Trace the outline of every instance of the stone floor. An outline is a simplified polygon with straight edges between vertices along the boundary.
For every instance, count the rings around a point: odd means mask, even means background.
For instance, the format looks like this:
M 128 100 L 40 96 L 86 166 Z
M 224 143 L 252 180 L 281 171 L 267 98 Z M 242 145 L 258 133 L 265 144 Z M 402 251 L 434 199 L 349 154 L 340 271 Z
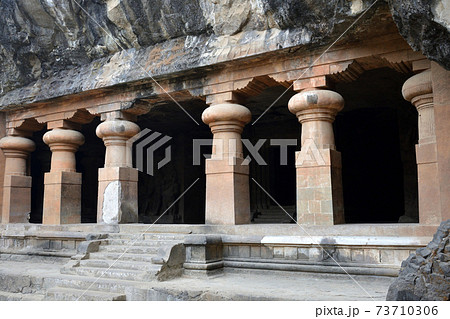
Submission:
M 358 284 L 346 275 L 330 275 L 265 271 L 227 270 L 223 275 L 212 278 L 190 278 L 184 277 L 162 282 L 155 282 L 143 283 L 129 282 L 130 287 L 127 291 L 127 299 L 138 300 L 330 300 L 334 301 L 345 300 L 384 300 L 389 286 L 393 279 L 387 277 L 353 276 Z M 45 291 L 53 280 L 65 277 L 58 272 L 62 264 L 54 264 L 34 262 L 0 260 L 0 300 L 46 300 Z M 94 294 L 91 300 L 95 300 Z

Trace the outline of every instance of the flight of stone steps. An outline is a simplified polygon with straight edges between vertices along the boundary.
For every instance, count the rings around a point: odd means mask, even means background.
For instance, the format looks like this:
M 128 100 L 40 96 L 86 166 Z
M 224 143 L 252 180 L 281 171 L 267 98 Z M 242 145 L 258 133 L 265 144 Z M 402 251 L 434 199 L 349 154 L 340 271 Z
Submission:
M 180 247 L 184 240 L 185 234 L 167 233 L 123 234 L 109 234 L 107 238 L 101 240 L 97 251 L 88 253 L 82 260 L 73 259 L 61 269 L 61 275 L 54 278 L 53 287 L 47 289 L 45 300 L 52 300 L 122 300 L 126 300 L 126 290 L 142 287 L 146 283 L 156 280 L 164 280 L 164 271 L 169 258 L 173 258 L 174 247 Z M 180 256 L 180 262 L 184 261 L 184 256 Z
M 286 211 L 285 213 L 281 208 L 277 206 L 273 206 L 267 209 L 264 209 L 259 211 L 253 215 L 252 223 L 262 224 L 277 223 L 291 223 L 295 222 L 286 214 L 287 213 L 295 218 L 295 212 L 296 208 L 294 204 L 294 206 L 287 206 L 283 207 Z

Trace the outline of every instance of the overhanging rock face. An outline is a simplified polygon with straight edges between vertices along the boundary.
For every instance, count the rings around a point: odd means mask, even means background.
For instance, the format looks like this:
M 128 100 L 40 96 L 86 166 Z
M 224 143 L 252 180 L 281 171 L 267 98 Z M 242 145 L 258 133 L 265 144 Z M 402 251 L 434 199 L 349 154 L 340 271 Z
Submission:
M 448 1 L 410 0 L 389 0 L 392 15 L 398 27 L 400 33 L 414 50 L 419 50 L 431 60 L 436 61 L 448 70 L 450 69 L 450 5 Z
M 39 98 L 50 98 L 149 77 L 139 68 L 139 74 L 110 74 L 114 68 L 89 82 L 81 81 L 92 72 L 96 73 L 105 65 L 132 65 L 131 59 L 147 68 L 162 59 L 161 67 L 150 70 L 153 76 L 178 72 L 258 54 L 299 46 L 312 47 L 330 44 L 366 9 L 376 1 L 370 0 L 341 1 L 337 0 L 285 0 L 225 0 L 215 1 L 197 0 L 186 2 L 175 0 L 140 1 L 122 0 L 90 1 L 76 3 L 68 0 L 55 2 L 42 0 L 22 1 L 7 0 L 0 3 L 0 48 L 1 56 L 0 95 L 32 83 L 28 88 L 11 94 L 2 104 L 19 104 L 26 101 L 25 97 L 45 91 Z M 436 5 L 431 8 L 418 24 L 431 27 L 417 38 L 412 25 L 417 19 L 412 18 L 409 1 L 392 1 L 391 9 L 401 33 L 415 49 L 422 49 L 425 54 L 448 68 L 449 33 L 444 1 L 435 1 Z M 369 20 L 372 16 L 388 11 L 385 1 L 378 1 L 375 5 L 353 29 L 348 35 L 349 39 L 357 39 L 382 29 L 384 25 L 376 26 Z M 41 82 L 52 76 L 53 88 L 60 87 L 52 96 Z M 236 44 L 252 43 L 251 48 Z M 440 29 L 438 37 L 434 36 L 432 31 Z M 440 43 L 436 50 L 431 50 L 435 43 Z M 71 79 L 68 83 L 64 82 L 65 77 Z M 241 47 L 247 52 L 237 52 Z
M 336 0 L 306 1 L 250 0 L 224 0 L 216 1 L 196 0 L 187 2 L 178 0 L 133 1 L 129 0 L 114 0 L 77 2 L 66 0 L 56 2 L 43 0 L 21 1 L 8 0 L 0 3 L 0 13 L 3 18 L 0 27 L 1 32 L 0 39 L 2 56 L 1 69 L 4 70 L 0 81 L 3 93 L 66 69 L 84 65 L 97 59 L 105 58 L 125 49 L 143 49 L 175 38 L 190 37 L 208 38 L 212 43 L 220 37 L 246 33 L 248 41 L 254 40 L 257 35 L 256 31 L 300 29 L 288 37 L 298 44 L 319 42 L 332 33 L 337 23 L 349 22 L 370 2 L 352 9 L 349 3 Z M 284 46 L 284 41 L 281 36 L 279 45 Z M 117 41 L 112 40 L 106 33 L 110 33 Z M 106 63 L 100 59 L 99 64 Z

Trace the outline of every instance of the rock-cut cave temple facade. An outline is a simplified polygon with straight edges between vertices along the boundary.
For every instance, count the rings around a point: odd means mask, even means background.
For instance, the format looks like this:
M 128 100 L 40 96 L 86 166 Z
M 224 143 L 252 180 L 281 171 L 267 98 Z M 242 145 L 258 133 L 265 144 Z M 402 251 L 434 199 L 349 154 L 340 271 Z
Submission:
M 45 237 L 45 232 L 59 231 L 53 250 L 75 249 L 84 238 L 72 239 L 73 232 L 109 233 L 142 230 L 156 222 L 152 229 L 204 235 L 203 245 L 221 246 L 213 267 L 257 267 L 253 260 L 301 267 L 304 260 L 312 263 L 327 259 L 314 246 L 315 240 L 334 247 L 334 257 L 367 274 L 393 274 L 411 251 L 426 244 L 440 223 L 450 218 L 450 10 L 446 1 L 339 1 L 279 0 L 243 1 L 146 1 L 112 0 L 75 3 L 75 1 L 2 1 L 1 42 L 0 144 L 1 224 L 3 249 L 14 242 L 26 247 Z M 208 271 L 213 268 L 195 268 L 188 251 L 185 268 Z M 203 244 L 186 238 L 186 247 Z

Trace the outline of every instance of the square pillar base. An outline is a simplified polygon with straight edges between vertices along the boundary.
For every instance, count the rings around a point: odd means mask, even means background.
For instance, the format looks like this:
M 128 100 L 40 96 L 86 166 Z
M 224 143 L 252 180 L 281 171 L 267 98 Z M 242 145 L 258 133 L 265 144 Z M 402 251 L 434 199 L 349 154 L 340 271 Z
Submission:
M 217 160 L 210 159 L 206 160 L 206 209 L 205 224 L 221 224 L 226 225 L 249 224 L 251 220 L 250 207 L 249 182 L 249 169 L 248 165 L 241 165 L 244 159 L 236 158 L 236 165 L 230 165 L 229 159 Z
M 98 203 L 97 216 L 97 222 L 108 224 L 131 223 L 138 223 L 138 172 L 135 168 L 121 167 L 107 167 L 99 169 Z
M 328 225 L 341 224 L 345 222 L 343 200 L 341 153 L 334 150 L 328 149 L 321 149 L 310 156 L 301 152 L 296 152 L 297 203 L 297 219 L 299 224 L 312 225 Z
M 31 191 L 32 177 L 28 176 L 6 175 L 4 181 L 2 221 L 3 224 L 12 223 L 29 223 L 29 215 L 31 211 Z
M 43 217 L 43 224 L 72 224 L 81 223 L 81 195 L 82 173 L 72 172 L 58 171 L 60 172 L 53 172 L 45 173 L 44 182 L 45 187 L 44 192 Z
M 213 277 L 222 274 L 224 265 L 223 258 L 223 248 L 221 236 L 217 235 L 191 235 L 186 237 L 184 244 L 186 248 L 186 259 L 183 265 L 185 275 L 195 277 Z
M 418 174 L 418 186 L 419 208 L 419 223 L 424 224 L 439 225 L 442 220 L 441 213 L 441 199 L 440 197 L 441 193 L 440 186 L 437 182 L 439 179 L 439 175 L 437 159 L 437 150 L 436 143 L 429 143 L 425 144 L 416 144 L 416 155 Z

